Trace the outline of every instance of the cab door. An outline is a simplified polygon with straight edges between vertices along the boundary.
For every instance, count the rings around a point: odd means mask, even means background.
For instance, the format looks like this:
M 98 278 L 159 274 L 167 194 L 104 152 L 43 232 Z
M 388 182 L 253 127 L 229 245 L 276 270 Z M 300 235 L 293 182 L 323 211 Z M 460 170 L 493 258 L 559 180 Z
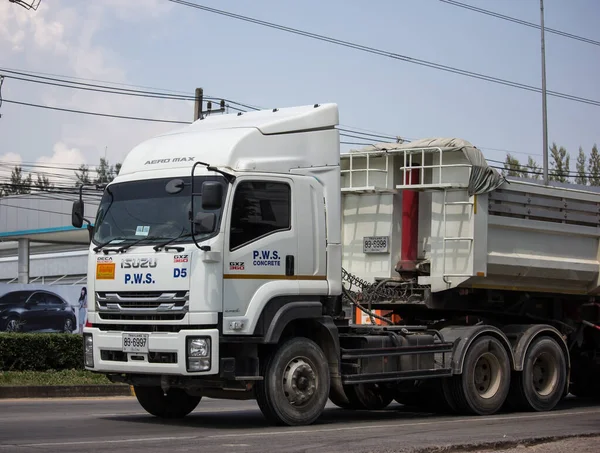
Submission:
M 228 209 L 230 213 L 225 236 L 224 265 L 223 332 L 231 334 L 250 334 L 265 304 L 274 297 L 298 296 L 298 284 L 295 277 L 297 269 L 298 241 L 297 225 L 294 202 L 294 178 L 264 176 L 266 177 L 240 177 L 236 180 Z

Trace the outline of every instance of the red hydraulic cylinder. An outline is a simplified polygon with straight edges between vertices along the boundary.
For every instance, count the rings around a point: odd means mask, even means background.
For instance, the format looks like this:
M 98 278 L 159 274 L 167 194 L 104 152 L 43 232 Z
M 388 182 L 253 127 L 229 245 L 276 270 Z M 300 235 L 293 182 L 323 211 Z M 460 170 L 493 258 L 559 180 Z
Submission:
M 399 272 L 414 271 L 416 264 L 418 253 L 418 225 L 419 203 L 419 192 L 415 190 L 410 190 L 404 189 L 402 193 L 402 218 L 401 241 L 401 254 L 400 261 L 395 268 Z M 420 173 L 419 168 L 407 170 L 405 174 L 405 185 L 415 185 L 420 183 L 419 179 Z

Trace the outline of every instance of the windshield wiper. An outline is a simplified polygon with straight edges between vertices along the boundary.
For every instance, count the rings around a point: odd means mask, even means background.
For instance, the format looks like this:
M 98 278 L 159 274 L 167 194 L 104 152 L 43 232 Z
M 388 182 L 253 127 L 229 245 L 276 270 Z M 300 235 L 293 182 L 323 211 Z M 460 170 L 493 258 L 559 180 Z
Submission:
M 122 253 L 124 252 L 131 247 L 146 241 L 165 239 L 164 237 L 158 236 L 147 236 L 132 242 L 124 245 L 115 250 L 118 251 L 116 252 Z
M 93 248 L 93 251 L 96 252 L 100 251 L 102 248 L 110 244 L 115 241 L 121 240 L 125 240 L 128 238 L 124 237 L 115 237 L 105 242 L 100 244 Z
M 181 238 L 189 237 L 193 236 L 193 233 L 189 232 L 186 233 L 185 228 L 179 235 L 173 238 L 171 238 L 167 241 L 161 244 L 158 244 L 153 247 L 154 250 L 158 252 L 159 251 L 163 248 L 167 249 L 172 248 L 176 250 L 177 252 L 181 252 L 185 250 L 184 247 L 166 247 L 170 244 Z
M 104 253 L 107 254 L 110 252 L 122 253 L 126 251 L 128 249 L 133 246 L 141 243 L 145 241 L 161 239 L 165 239 L 164 237 L 158 236 L 147 236 L 121 246 L 116 248 L 106 249 L 103 250 Z M 115 240 L 117 239 L 113 239 L 111 242 Z

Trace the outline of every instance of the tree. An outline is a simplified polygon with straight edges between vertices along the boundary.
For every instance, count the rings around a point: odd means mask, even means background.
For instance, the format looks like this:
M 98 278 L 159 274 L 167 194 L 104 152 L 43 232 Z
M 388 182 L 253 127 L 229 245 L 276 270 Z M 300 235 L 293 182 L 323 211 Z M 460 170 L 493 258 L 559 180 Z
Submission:
M 558 148 L 554 142 L 550 150 L 553 161 L 553 170 L 549 176 L 549 179 L 553 181 L 564 182 L 568 182 L 569 178 L 569 169 L 570 157 L 565 148 L 563 147 Z
M 587 175 L 586 166 L 587 162 L 587 158 L 581 146 L 580 146 L 577 160 L 576 167 L 577 174 L 575 178 L 575 183 L 577 184 L 586 185 L 588 180 Z
M 594 144 L 589 158 L 588 165 L 588 180 L 591 186 L 600 186 L 600 155 L 596 144 Z
M 522 177 L 524 174 L 524 170 L 517 158 L 512 157 L 510 153 L 508 153 L 504 162 L 504 169 L 501 173 L 505 176 L 511 176 Z
M 22 170 L 22 167 L 16 165 L 12 171 L 11 170 L 10 182 L 4 186 L 4 195 L 26 194 L 31 192 L 32 182 L 32 178 L 30 173 L 27 177 L 25 177 Z
M 40 175 L 39 172 L 37 175 L 37 179 L 35 183 L 35 188 L 41 191 L 48 191 L 54 188 L 54 186 L 45 175 Z
M 96 171 L 97 172 L 97 176 L 93 183 L 98 184 L 106 184 L 110 182 L 115 178 L 118 173 L 120 169 L 121 164 L 117 164 L 117 170 L 115 173 L 115 168 L 112 166 L 110 166 L 108 160 L 105 158 L 101 158 L 100 163 Z
M 90 184 L 91 184 L 91 180 L 89 174 L 89 168 L 86 164 L 81 164 L 79 168 L 75 173 L 76 179 L 77 177 L 76 187 L 80 187 L 81 185 Z
M 528 172 L 527 174 L 530 179 L 538 180 L 541 179 L 542 170 L 538 165 L 536 161 L 530 156 L 528 156 L 527 170 Z

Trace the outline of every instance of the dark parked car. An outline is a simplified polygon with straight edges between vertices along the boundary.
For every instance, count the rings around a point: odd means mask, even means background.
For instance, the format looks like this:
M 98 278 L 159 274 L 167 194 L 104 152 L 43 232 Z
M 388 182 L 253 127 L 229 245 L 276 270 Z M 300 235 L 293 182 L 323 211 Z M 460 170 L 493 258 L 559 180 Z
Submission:
M 73 307 L 61 297 L 51 292 L 40 290 L 16 291 L 7 293 L 0 297 L 0 330 L 12 332 L 29 332 L 50 330 L 71 333 L 76 327 L 76 317 Z

